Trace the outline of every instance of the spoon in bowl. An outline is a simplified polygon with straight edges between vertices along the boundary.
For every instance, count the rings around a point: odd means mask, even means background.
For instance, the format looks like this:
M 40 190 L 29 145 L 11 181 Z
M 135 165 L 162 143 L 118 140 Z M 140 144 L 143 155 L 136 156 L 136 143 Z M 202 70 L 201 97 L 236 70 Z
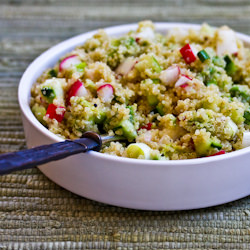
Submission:
M 51 161 L 59 160 L 75 154 L 82 153 L 89 151 L 89 150 L 100 151 L 102 145 L 109 142 L 114 141 L 127 140 L 122 136 L 117 135 L 113 136 L 104 135 L 100 136 L 99 134 L 89 131 L 91 132 L 85 132 L 80 139 L 72 140 L 66 140 L 62 142 L 55 143 L 47 145 L 44 145 L 16 152 L 4 154 L 0 155 L 0 175 L 11 173 L 13 171 L 22 170 L 35 167 L 39 165 L 47 163 Z

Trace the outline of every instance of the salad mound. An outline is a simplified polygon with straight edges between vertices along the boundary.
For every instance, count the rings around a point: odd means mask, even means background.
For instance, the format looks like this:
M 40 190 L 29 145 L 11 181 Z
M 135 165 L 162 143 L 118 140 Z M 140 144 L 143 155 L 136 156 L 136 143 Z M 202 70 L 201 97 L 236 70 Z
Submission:
M 81 137 L 85 131 L 94 131 L 100 134 L 123 135 L 128 142 L 112 142 L 104 146 L 100 152 L 119 156 L 142 159 L 161 160 L 171 160 L 186 159 L 218 155 L 233 151 L 249 145 L 250 111 L 250 51 L 237 37 L 234 31 L 225 26 L 217 29 L 204 24 L 197 30 L 172 29 L 163 34 L 157 33 L 151 21 L 143 21 L 138 24 L 137 30 L 129 32 L 120 37 L 110 37 L 102 29 L 83 44 L 66 55 L 52 68 L 45 71 L 34 84 L 31 91 L 31 109 L 38 120 L 52 132 L 63 138 L 75 139 Z

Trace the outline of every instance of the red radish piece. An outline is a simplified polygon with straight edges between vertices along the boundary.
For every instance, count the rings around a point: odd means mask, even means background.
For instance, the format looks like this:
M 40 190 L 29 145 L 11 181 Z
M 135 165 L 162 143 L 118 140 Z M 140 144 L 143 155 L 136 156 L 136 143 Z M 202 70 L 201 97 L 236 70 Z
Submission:
M 139 43 L 140 42 L 140 38 L 138 37 L 135 39 L 136 43 Z
M 48 108 L 47 109 L 46 116 L 47 116 L 51 119 L 55 119 L 59 122 L 61 122 L 63 120 L 65 112 L 66 111 L 64 107 L 60 106 L 59 107 L 53 104 L 49 104 Z
M 162 71 L 160 75 L 160 77 L 159 77 L 162 82 L 163 83 L 167 86 L 170 86 L 174 84 L 178 79 L 180 73 L 180 69 L 179 66 L 175 65 L 173 66 L 171 66 L 165 70 Z
M 113 98 L 114 89 L 112 85 L 110 84 L 105 84 L 101 86 L 97 89 L 97 94 L 99 98 L 101 98 L 104 102 L 108 102 L 112 100 Z
M 218 30 L 217 49 L 217 54 L 220 56 L 227 55 L 225 54 L 230 54 L 237 55 L 238 53 L 238 49 L 236 37 L 235 33 L 233 30 L 224 28 L 225 29 L 222 29 Z
M 137 59 L 130 57 L 126 59 L 117 67 L 116 72 L 118 74 L 123 76 L 128 74 L 131 70 L 133 70 L 134 67 L 137 62 L 138 62 Z
M 185 88 L 189 86 L 189 84 L 187 83 L 185 84 L 184 84 L 179 87 L 184 88 Z
M 175 83 L 175 87 L 187 87 L 188 85 L 187 83 L 191 80 L 193 79 L 186 75 L 181 75 L 177 82 Z
M 63 59 L 60 64 L 59 67 L 59 69 L 60 71 L 65 70 L 73 66 L 81 63 L 81 61 L 77 55 L 73 55 L 69 56 Z
M 151 130 L 152 126 L 152 123 L 149 123 L 139 128 L 138 131 L 142 129 Z
M 222 150 L 214 154 L 208 156 L 206 157 L 214 156 L 221 155 L 226 153 L 225 150 Z
M 194 49 L 189 45 L 191 44 L 186 44 L 185 46 L 180 49 L 180 53 L 182 54 L 183 58 L 187 64 L 189 64 L 195 61 L 196 59 L 196 55 Z
M 74 82 L 70 89 L 69 89 L 66 101 L 67 105 L 71 104 L 70 103 L 70 98 L 73 96 L 83 97 L 87 95 L 87 91 L 83 84 L 80 80 L 76 80 L 78 81 Z

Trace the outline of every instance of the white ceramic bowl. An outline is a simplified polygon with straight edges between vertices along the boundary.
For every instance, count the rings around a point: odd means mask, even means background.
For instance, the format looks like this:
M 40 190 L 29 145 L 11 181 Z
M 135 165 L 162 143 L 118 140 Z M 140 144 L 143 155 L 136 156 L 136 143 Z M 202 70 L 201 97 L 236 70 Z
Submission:
M 69 157 L 63 160 L 53 162 L 39 167 L 46 176 L 59 185 L 81 196 L 105 203 L 129 208 L 153 210 L 178 210 L 200 208 L 225 203 L 246 196 L 250 193 L 250 147 L 241 150 L 220 156 L 196 159 L 174 161 L 159 161 L 128 159 L 94 152 L 84 153 Z M 62 139 L 47 130 L 33 115 L 29 106 L 30 90 L 32 85 L 45 69 L 54 65 L 62 55 L 70 51 L 76 46 L 82 44 L 97 31 L 92 31 L 72 38 L 57 45 L 42 54 L 27 68 L 20 82 L 18 93 L 19 102 L 21 109 L 24 128 L 28 147 L 32 147 L 62 141 Z M 166 33 L 170 28 L 177 27 L 185 29 L 191 28 L 198 29 L 199 25 L 176 23 L 156 23 L 156 31 Z M 110 36 L 118 36 L 136 28 L 138 24 L 132 24 L 113 27 L 105 29 Z M 243 40 L 246 44 L 250 44 L 250 37 L 242 34 L 238 34 L 239 38 Z

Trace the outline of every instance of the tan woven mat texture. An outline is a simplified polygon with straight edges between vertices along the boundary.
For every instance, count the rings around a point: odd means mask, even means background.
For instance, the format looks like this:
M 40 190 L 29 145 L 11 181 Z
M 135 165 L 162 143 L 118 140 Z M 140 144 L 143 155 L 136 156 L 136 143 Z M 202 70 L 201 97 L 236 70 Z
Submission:
M 118 249 L 122 250 L 135 249 L 250 249 L 250 197 L 224 205 L 200 210 L 175 212 L 160 212 L 140 211 L 114 207 L 84 199 L 61 188 L 49 180 L 39 170 L 35 169 L 16 173 L 0 177 L 0 249 Z M 0 152 L 4 153 L 18 150 L 25 148 L 25 141 L 17 98 L 17 88 L 20 77 L 30 62 L 49 47 L 69 37 L 97 28 L 148 19 L 156 21 L 172 21 L 197 23 L 206 22 L 212 25 L 218 25 L 226 24 L 238 31 L 250 34 L 250 1 L 246 0 L 154 0 L 137 1 L 93 0 L 0 0 Z

